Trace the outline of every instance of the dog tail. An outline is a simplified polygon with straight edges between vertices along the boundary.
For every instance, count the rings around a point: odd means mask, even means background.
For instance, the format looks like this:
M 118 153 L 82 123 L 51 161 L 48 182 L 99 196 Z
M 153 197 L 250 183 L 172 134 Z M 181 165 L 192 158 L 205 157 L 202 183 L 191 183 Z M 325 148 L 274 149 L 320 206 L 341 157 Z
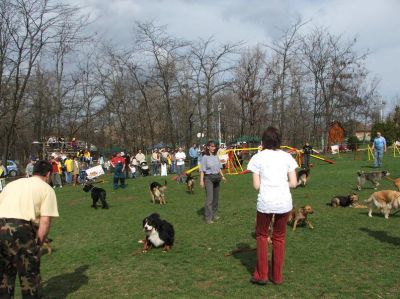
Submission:
M 364 201 L 366 203 L 370 203 L 374 200 L 374 196 L 372 194 L 369 198 Z

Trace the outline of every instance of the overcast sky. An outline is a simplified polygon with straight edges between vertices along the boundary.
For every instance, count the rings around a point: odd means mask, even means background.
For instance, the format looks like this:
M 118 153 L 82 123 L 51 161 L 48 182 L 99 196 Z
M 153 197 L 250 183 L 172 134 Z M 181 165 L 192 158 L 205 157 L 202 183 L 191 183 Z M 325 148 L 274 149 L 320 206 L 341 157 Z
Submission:
M 304 33 L 315 25 L 326 27 L 329 32 L 337 35 L 342 34 L 347 40 L 358 36 L 357 49 L 358 53 L 370 52 L 367 62 L 367 67 L 373 76 L 378 77 L 381 81 L 379 90 L 386 102 L 393 103 L 395 98 L 400 98 L 400 82 L 399 78 L 400 66 L 400 0 L 196 0 L 66 0 L 72 4 L 83 7 L 85 12 L 90 13 L 93 23 L 92 28 L 123 47 L 131 37 L 135 21 L 152 21 L 157 25 L 167 25 L 167 31 L 174 36 L 192 40 L 214 36 L 216 41 L 244 41 L 249 44 L 268 43 L 282 35 L 280 29 L 286 28 L 300 16 L 304 20 L 312 20 L 303 30 Z

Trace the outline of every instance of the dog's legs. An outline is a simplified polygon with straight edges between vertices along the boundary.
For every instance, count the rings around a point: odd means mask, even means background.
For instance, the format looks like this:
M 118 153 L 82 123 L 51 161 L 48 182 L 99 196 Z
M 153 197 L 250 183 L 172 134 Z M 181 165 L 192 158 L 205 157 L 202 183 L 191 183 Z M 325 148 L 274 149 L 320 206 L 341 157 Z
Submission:
M 155 203 L 155 197 L 153 193 L 153 191 L 150 192 L 151 196 L 151 200 L 154 205 Z
M 311 221 L 310 221 L 306 219 L 306 221 L 305 219 L 306 223 L 310 229 L 314 229 L 313 225 L 312 225 Z
M 383 212 L 386 220 L 387 218 L 388 220 L 390 212 L 390 208 L 386 207 L 383 208 Z
M 152 245 L 150 241 L 146 239 L 144 245 L 142 252 L 145 253 L 149 251 L 152 247 Z
M 372 217 L 372 208 L 370 208 L 369 211 L 368 216 L 371 217 Z
M 101 197 L 100 200 L 101 198 L 102 208 L 104 209 L 108 209 L 109 207 L 105 199 L 106 198 Z
M 92 205 L 93 208 L 97 209 L 97 199 L 93 198 Z
M 166 244 L 165 244 L 163 249 L 163 253 L 164 251 L 165 253 L 169 251 L 170 250 L 170 246 Z
M 298 223 L 298 220 L 294 220 L 293 225 L 293 231 L 295 231 Z

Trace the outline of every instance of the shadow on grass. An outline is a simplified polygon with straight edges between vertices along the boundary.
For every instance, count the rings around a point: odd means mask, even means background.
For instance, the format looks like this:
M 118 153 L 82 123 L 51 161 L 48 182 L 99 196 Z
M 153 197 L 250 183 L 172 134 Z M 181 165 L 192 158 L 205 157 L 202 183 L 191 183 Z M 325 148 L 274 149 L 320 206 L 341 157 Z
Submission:
M 238 243 L 236 246 L 237 248 L 231 251 L 231 255 L 235 258 L 239 260 L 241 263 L 247 270 L 250 274 L 252 274 L 254 270 L 256 263 L 256 248 L 252 248 L 249 244 L 243 243 Z
M 400 246 L 400 238 L 398 237 L 393 237 L 387 234 L 387 232 L 383 231 L 374 231 L 367 228 L 360 228 L 360 230 L 364 232 L 378 240 L 382 242 L 387 243 L 398 246 Z
M 377 168 L 373 165 L 364 165 L 359 167 L 364 168 L 371 168 L 375 169 Z
M 197 210 L 197 215 L 203 217 L 204 219 L 205 209 L 204 207 L 201 208 Z
M 44 291 L 46 298 L 60 298 L 58 299 L 66 298 L 70 294 L 76 291 L 84 285 L 88 284 L 88 277 L 84 272 L 90 267 L 87 265 L 83 265 L 77 268 L 76 268 L 74 272 L 69 273 L 65 273 L 51 278 L 45 282 Z

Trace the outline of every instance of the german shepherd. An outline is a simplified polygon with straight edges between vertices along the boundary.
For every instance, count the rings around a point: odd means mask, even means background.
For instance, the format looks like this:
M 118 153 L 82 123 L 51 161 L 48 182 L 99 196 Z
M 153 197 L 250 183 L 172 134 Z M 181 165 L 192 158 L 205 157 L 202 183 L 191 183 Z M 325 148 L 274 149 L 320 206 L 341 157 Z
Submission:
M 187 190 L 188 193 L 194 194 L 194 178 L 190 175 L 192 174 L 187 174 L 186 180 Z
M 150 193 L 153 204 L 155 204 L 156 200 L 159 201 L 160 205 L 165 204 L 166 204 L 166 201 L 165 192 L 167 188 L 167 182 L 165 179 L 165 184 L 163 185 L 157 182 L 152 182 L 150 185 Z

